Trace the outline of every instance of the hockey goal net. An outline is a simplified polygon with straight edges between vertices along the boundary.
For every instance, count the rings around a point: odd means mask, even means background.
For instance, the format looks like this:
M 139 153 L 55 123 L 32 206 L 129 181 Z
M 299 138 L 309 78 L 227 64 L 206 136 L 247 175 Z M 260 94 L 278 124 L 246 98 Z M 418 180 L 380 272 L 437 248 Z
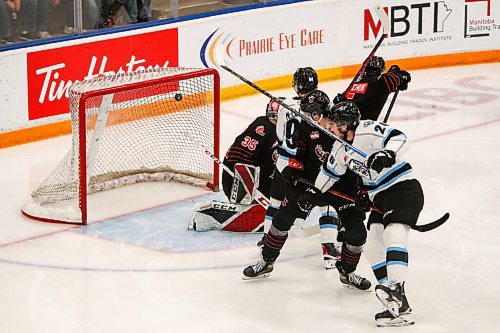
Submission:
M 161 68 L 98 78 L 75 83 L 68 89 L 72 126 L 72 147 L 60 163 L 32 193 L 29 201 L 21 210 L 26 216 L 48 222 L 87 224 L 87 194 L 140 182 L 163 181 L 174 181 L 209 187 L 216 190 L 218 186 L 218 165 L 206 157 L 185 135 L 190 135 L 213 151 L 215 156 L 219 156 L 219 77 L 217 71 L 212 69 Z

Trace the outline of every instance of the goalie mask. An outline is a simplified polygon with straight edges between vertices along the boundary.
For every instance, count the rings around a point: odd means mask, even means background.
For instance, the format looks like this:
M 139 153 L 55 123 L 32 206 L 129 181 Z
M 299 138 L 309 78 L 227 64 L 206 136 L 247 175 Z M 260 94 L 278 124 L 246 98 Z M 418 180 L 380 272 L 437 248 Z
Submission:
M 301 100 L 300 105 L 300 109 L 305 113 L 310 114 L 311 118 L 315 119 L 319 116 L 323 115 L 327 111 L 330 100 L 326 93 L 320 90 L 313 90 L 304 96 Z
M 374 75 L 379 76 L 383 73 L 386 68 L 384 59 L 382 57 L 374 56 L 372 58 L 365 69 L 363 73 L 365 75 Z
M 318 77 L 316 71 L 311 67 L 306 67 L 302 68 L 298 68 L 294 74 L 292 84 L 297 94 L 304 95 L 313 90 L 317 89 L 318 83 Z
M 282 106 L 275 100 L 277 99 L 271 99 L 267 105 L 266 110 L 266 116 L 272 119 L 277 119 L 278 117 L 278 113 L 280 109 Z M 283 97 L 279 97 L 277 98 L 281 101 L 283 101 L 287 98 Z
M 343 128 L 341 127 L 346 126 L 348 130 L 355 130 L 359 124 L 360 120 L 360 113 L 359 109 L 356 104 L 350 101 L 344 101 L 336 104 L 330 107 L 326 113 L 326 117 L 331 120 L 335 122 L 338 128 Z

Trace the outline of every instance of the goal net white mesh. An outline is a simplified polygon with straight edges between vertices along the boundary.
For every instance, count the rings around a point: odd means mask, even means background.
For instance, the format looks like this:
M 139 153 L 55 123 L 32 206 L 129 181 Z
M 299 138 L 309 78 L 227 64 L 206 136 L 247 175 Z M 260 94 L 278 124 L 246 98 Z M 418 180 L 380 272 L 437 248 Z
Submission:
M 185 136 L 186 132 L 213 151 L 218 151 L 218 123 L 218 92 L 218 77 L 216 71 L 184 68 L 161 68 L 152 70 L 115 75 L 74 83 L 69 90 L 72 126 L 72 147 L 63 160 L 32 194 L 31 199 L 22 209 L 24 214 L 35 219 L 54 222 L 86 223 L 86 195 L 92 193 L 134 183 L 152 181 L 173 181 L 205 186 L 214 185 L 214 164 Z

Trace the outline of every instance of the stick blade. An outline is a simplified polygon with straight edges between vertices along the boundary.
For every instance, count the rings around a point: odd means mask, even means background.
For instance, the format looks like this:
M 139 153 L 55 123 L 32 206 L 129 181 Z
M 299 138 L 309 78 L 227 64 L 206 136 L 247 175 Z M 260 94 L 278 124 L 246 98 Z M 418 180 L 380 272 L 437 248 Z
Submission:
M 373 7 L 374 12 L 376 13 L 378 17 L 381 22 L 383 30 L 383 33 L 387 36 L 389 36 L 390 29 L 391 27 L 389 18 L 382 5 L 378 4 Z
M 441 218 L 440 218 L 435 221 L 422 225 L 416 225 L 411 228 L 415 230 L 416 230 L 420 232 L 425 232 L 430 231 L 440 226 L 446 222 L 449 219 L 450 215 L 447 211 Z

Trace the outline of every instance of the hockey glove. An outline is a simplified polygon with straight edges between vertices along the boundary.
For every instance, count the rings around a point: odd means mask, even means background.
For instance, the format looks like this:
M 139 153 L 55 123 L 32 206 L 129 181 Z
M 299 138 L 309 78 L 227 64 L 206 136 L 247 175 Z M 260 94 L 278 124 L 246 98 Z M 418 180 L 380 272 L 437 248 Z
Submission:
M 291 158 L 287 167 L 285 167 L 281 173 L 284 180 L 289 183 L 293 185 L 296 185 L 296 180 L 302 175 L 304 166 L 303 164 Z
M 408 86 L 408 83 L 411 82 L 411 77 L 410 73 L 404 70 L 401 70 L 399 66 L 395 65 L 392 65 L 388 71 L 389 72 L 394 74 L 397 75 L 400 80 L 400 83 L 398 87 L 399 90 L 403 91 L 407 90 Z
M 308 187 L 305 191 L 298 196 L 297 200 L 297 204 L 300 209 L 306 213 L 313 209 L 316 205 L 317 206 L 322 197 L 322 193 L 321 191 L 317 189 L 312 187 Z
M 394 73 L 396 74 L 401 71 L 400 67 L 397 65 L 393 65 L 389 68 L 388 72 Z
M 403 70 L 403 71 L 400 72 L 400 76 L 401 82 L 398 88 L 398 89 L 402 91 L 407 90 L 408 86 L 408 84 L 411 80 L 411 76 L 409 72 Z
M 370 200 L 366 189 L 360 189 L 357 194 L 355 203 L 356 207 L 358 207 L 364 211 L 366 212 L 370 211 L 369 204 L 370 206 Z
M 383 150 L 374 153 L 369 156 L 367 163 L 368 168 L 372 169 L 379 173 L 385 168 L 390 167 L 395 164 L 396 160 L 396 155 L 394 151 L 388 150 Z

